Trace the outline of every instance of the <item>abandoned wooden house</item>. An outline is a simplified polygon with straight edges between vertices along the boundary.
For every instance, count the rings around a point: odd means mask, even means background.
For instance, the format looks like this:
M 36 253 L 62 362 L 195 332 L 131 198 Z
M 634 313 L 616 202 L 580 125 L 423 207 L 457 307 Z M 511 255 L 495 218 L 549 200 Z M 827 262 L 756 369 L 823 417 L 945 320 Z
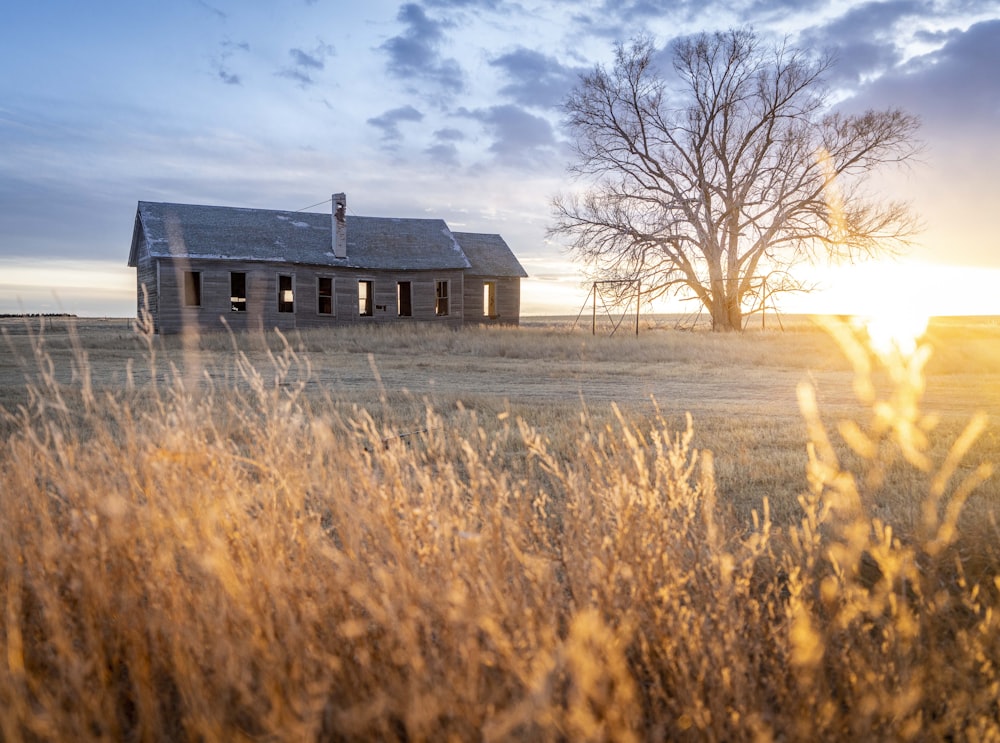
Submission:
M 282 329 L 322 327 L 362 322 L 433 321 L 455 326 L 480 323 L 519 324 L 520 280 L 527 274 L 500 235 L 453 232 L 443 220 L 348 216 L 344 193 L 332 196 L 332 214 L 146 202 L 138 202 L 128 265 L 137 269 L 138 311 L 150 313 L 156 333 L 178 333 L 187 328 Z

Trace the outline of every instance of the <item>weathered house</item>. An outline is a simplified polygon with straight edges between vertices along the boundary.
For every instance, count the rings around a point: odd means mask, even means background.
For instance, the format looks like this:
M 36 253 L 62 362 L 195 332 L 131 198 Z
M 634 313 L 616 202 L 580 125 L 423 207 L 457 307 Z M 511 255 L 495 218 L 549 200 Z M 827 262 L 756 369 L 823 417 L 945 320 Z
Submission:
M 456 326 L 472 323 L 519 324 L 520 280 L 526 273 L 501 236 L 452 232 L 443 220 L 347 216 L 345 194 L 334 194 L 330 214 L 145 202 L 138 203 L 128 265 L 137 269 L 138 311 L 149 310 L 157 333 L 176 333 L 188 328 L 285 329 L 322 327 L 362 322 L 432 321 Z

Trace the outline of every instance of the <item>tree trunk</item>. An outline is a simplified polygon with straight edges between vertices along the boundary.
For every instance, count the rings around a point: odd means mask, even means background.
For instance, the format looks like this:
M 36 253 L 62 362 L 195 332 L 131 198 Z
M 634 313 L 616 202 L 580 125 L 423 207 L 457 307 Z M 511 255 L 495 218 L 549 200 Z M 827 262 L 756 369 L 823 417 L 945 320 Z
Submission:
M 742 294 L 738 291 L 734 291 L 727 296 L 727 311 L 729 323 L 729 329 L 742 332 L 743 328 Z
M 736 303 L 724 297 L 716 300 L 712 300 L 711 304 L 708 308 L 710 312 L 712 323 L 712 330 L 715 332 L 727 332 L 738 331 L 742 329 L 742 313 L 738 303 Z
M 706 303 L 706 307 L 709 311 L 712 322 L 712 331 L 717 332 L 742 331 L 742 306 L 738 292 L 729 292 L 725 281 L 720 279 L 712 282 L 712 292 Z

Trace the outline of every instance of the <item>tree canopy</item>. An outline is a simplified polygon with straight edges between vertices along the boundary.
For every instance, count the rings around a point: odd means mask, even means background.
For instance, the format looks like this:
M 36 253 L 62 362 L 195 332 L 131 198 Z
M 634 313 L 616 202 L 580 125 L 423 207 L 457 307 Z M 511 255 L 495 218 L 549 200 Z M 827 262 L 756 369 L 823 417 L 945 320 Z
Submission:
M 714 330 L 741 330 L 744 316 L 774 293 L 806 288 L 790 269 L 799 262 L 820 256 L 849 260 L 900 249 L 912 235 L 916 224 L 906 204 L 873 197 L 869 192 L 870 176 L 884 165 L 905 162 L 917 153 L 918 118 L 899 109 L 871 110 L 856 115 L 835 110 L 824 77 L 833 63 L 832 56 L 816 56 L 786 44 L 767 44 L 750 28 L 682 38 L 670 46 L 671 69 L 660 69 L 658 50 L 648 37 L 617 45 L 613 67 L 597 66 L 582 78 L 564 103 L 568 126 L 574 138 L 576 158 L 570 169 L 585 185 L 577 194 L 555 197 L 553 235 L 569 237 L 572 254 L 584 262 L 596 279 L 640 279 L 645 299 L 676 292 L 696 297 L 710 314 Z

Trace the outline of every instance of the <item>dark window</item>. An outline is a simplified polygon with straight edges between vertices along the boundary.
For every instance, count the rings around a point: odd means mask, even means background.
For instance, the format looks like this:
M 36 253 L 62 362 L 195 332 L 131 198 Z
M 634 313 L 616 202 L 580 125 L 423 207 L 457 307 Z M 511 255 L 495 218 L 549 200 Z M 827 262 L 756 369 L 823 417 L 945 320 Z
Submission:
M 449 313 L 449 282 L 446 280 L 438 280 L 436 284 L 435 314 L 439 316 L 447 316 Z
M 373 316 L 373 281 L 367 280 L 362 280 L 358 282 L 358 290 L 359 316 Z
M 242 272 L 234 272 L 230 274 L 231 284 L 231 311 L 236 312 L 245 312 L 247 308 L 246 274 Z
M 294 302 L 293 279 L 292 275 L 278 275 L 278 312 L 289 313 L 294 312 Z
M 194 307 L 201 307 L 201 271 L 184 271 L 184 302 L 185 306 Z
M 398 316 L 403 317 L 408 317 L 412 315 L 411 298 L 411 282 L 407 281 L 400 281 L 397 285 L 397 304 Z
M 333 313 L 333 279 L 329 277 L 318 277 L 318 304 L 317 313 L 329 315 Z
M 484 303 L 483 312 L 484 316 L 493 318 L 497 316 L 496 307 L 496 281 L 484 281 L 484 295 L 483 299 Z

